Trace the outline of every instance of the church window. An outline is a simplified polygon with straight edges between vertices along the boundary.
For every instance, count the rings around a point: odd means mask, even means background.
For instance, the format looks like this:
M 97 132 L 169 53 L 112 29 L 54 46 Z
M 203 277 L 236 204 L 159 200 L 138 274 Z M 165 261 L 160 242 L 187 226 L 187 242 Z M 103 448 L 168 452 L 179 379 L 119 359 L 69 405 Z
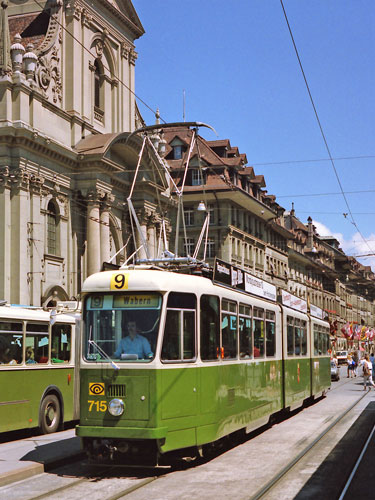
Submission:
M 58 248 L 58 216 L 55 204 L 51 201 L 49 201 L 47 209 L 47 252 L 52 255 L 56 255 Z

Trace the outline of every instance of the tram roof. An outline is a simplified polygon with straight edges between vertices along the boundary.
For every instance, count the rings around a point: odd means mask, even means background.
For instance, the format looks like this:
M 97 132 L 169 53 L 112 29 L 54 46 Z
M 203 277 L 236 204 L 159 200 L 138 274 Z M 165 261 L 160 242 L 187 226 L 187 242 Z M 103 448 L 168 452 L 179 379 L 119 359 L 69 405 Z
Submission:
M 91 275 L 83 282 L 82 292 L 93 292 L 116 291 L 117 288 L 111 287 L 111 279 L 120 274 L 127 276 L 129 289 L 143 291 L 168 291 L 177 288 L 182 291 L 197 291 L 201 288 L 205 290 L 210 288 L 215 289 L 211 280 L 205 277 L 160 270 L 150 269 L 123 269 L 114 271 L 105 271 Z M 119 291 L 123 292 L 128 289 L 122 287 Z
M 15 320 L 22 320 L 37 321 L 50 322 L 50 311 L 45 311 L 41 308 L 35 309 L 24 307 L 8 305 L 0 306 L 0 319 Z M 57 322 L 65 322 L 74 323 L 76 318 L 74 314 L 63 314 L 57 313 L 55 317 Z
M 161 270 L 147 269 L 122 269 L 114 271 L 105 271 L 91 275 L 84 281 L 82 289 L 82 293 L 97 292 L 104 292 L 117 291 L 113 286 L 111 289 L 111 281 L 116 275 L 123 274 L 128 276 L 127 288 L 122 288 L 118 291 L 123 293 L 129 291 L 144 291 L 149 292 L 154 291 L 158 292 L 176 291 L 188 293 L 218 294 L 221 289 L 220 295 L 225 295 L 227 298 L 235 300 L 239 294 L 251 297 L 254 303 L 264 304 L 265 302 L 269 303 L 271 308 L 278 306 L 275 302 L 249 294 L 241 290 L 235 290 L 224 285 L 212 282 L 212 280 L 206 277 Z

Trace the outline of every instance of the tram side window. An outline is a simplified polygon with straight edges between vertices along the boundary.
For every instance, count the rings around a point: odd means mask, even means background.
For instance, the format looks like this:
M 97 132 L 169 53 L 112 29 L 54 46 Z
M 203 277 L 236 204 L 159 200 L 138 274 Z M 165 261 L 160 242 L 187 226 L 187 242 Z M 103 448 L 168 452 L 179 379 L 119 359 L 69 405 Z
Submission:
M 294 352 L 296 355 L 300 355 L 301 353 L 301 339 L 300 320 L 296 318 L 295 317 L 294 337 Z
M 22 363 L 23 338 L 22 329 L 22 323 L 12 322 L 0 322 L 0 364 L 15 365 Z
M 251 307 L 249 306 L 239 304 L 239 333 L 240 355 L 240 359 L 248 359 L 252 357 L 252 340 L 251 317 Z
M 303 355 L 307 355 L 307 326 L 306 321 L 302 321 L 302 319 L 300 324 L 301 338 L 301 354 Z
M 70 361 L 71 353 L 71 326 L 66 324 L 54 324 L 52 327 L 52 336 L 51 359 L 52 363 L 67 363 Z
M 26 344 L 25 348 L 26 356 L 26 364 L 44 364 L 48 362 L 49 350 L 49 340 L 48 324 L 46 323 L 42 324 L 38 323 L 28 323 L 26 327 Z
M 318 325 L 314 324 L 314 354 L 316 357 L 319 353 L 319 336 Z
M 221 327 L 222 339 L 222 348 L 221 355 L 223 359 L 233 359 L 237 358 L 237 304 L 234 302 L 226 300 L 222 300 L 222 323 Z
M 191 360 L 195 359 L 195 311 L 179 310 L 171 309 L 167 311 L 161 358 L 164 361 L 176 361 Z
M 319 334 L 319 354 L 322 355 L 327 355 L 328 352 L 329 338 L 326 332 L 324 331 L 320 331 Z
M 220 304 L 219 297 L 211 295 L 202 295 L 200 301 L 200 340 L 201 360 L 213 360 L 218 358 L 218 355 L 220 343 Z
M 272 311 L 266 311 L 266 356 L 271 357 L 275 356 L 276 348 L 275 325 L 275 313 Z
M 254 357 L 263 357 L 264 355 L 265 326 L 264 323 L 264 310 L 259 308 L 254 307 L 253 318 L 254 345 Z
M 287 316 L 287 354 L 290 355 L 294 355 L 294 320 L 291 316 Z

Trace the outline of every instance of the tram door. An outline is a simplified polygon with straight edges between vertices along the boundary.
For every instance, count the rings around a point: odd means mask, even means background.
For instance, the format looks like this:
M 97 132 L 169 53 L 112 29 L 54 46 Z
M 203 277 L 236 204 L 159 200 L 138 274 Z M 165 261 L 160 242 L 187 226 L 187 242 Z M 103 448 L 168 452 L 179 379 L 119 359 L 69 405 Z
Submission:
M 161 397 L 162 419 L 169 419 L 191 417 L 197 414 L 197 370 L 194 361 L 196 357 L 196 298 L 194 294 L 170 292 L 167 303 L 167 310 L 161 355 L 161 360 L 164 365 L 161 371 L 162 392 Z

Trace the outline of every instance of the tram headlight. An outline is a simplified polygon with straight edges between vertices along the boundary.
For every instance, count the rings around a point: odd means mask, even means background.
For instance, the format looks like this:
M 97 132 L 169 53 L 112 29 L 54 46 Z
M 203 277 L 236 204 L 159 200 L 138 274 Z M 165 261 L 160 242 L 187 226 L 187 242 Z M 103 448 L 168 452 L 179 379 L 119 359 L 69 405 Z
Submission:
M 120 399 L 114 399 L 109 402 L 108 406 L 108 410 L 111 415 L 116 416 L 121 416 L 124 412 L 125 407 L 124 402 Z

